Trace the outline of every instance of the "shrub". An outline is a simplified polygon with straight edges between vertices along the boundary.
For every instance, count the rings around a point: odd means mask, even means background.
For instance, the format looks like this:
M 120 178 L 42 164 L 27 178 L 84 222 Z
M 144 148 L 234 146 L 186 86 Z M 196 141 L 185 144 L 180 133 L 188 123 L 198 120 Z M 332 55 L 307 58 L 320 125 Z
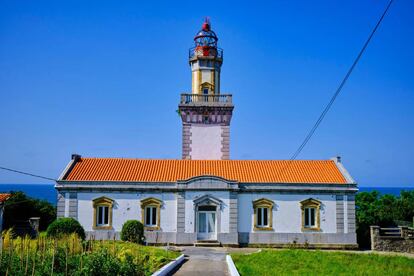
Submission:
M 75 233 L 83 240 L 85 239 L 85 232 L 83 228 L 78 221 L 72 218 L 60 218 L 51 223 L 47 229 L 47 236 L 52 237 L 59 237 L 66 234 L 70 234 Z
M 89 254 L 85 261 L 84 267 L 82 272 L 86 275 L 98 276 L 101 275 L 115 275 L 119 274 L 121 264 L 119 260 L 115 258 L 106 250 L 100 249 L 102 250 Z
M 123 241 L 127 241 L 137 243 L 142 243 L 144 239 L 144 229 L 143 225 L 140 221 L 136 220 L 127 220 L 123 225 L 121 233 L 121 238 Z

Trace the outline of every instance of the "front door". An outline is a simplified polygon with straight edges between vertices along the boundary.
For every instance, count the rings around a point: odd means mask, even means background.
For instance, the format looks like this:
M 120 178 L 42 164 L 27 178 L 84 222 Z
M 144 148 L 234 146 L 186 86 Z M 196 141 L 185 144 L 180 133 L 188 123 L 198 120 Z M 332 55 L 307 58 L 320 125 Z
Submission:
M 197 239 L 200 240 L 215 240 L 217 239 L 216 234 L 216 212 L 214 211 L 198 211 L 198 226 Z

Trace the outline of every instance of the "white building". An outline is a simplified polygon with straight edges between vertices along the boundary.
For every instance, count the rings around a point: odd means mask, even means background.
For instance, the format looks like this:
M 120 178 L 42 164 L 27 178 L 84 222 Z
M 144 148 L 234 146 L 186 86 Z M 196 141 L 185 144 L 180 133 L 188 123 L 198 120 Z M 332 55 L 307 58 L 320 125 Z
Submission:
M 194 39 L 195 47 L 190 49 L 189 60 L 192 71 L 192 93 L 182 94 L 179 109 L 183 125 L 183 160 L 157 160 L 106 158 L 85 158 L 75 154 L 57 182 L 58 198 L 58 217 L 74 217 L 83 225 L 89 237 L 93 236 L 98 239 L 118 237 L 125 220 L 135 219 L 144 222 L 146 241 L 153 243 L 192 244 L 200 241 L 214 241 L 226 245 L 266 245 L 283 246 L 290 244 L 334 248 L 348 248 L 356 246 L 355 222 L 355 195 L 358 186 L 342 165 L 339 157 L 328 160 L 297 160 L 293 161 L 273 160 L 268 161 L 230 160 L 230 123 L 233 111 L 232 96 L 220 94 L 220 70 L 223 59 L 223 51 L 217 47 L 217 35 L 211 30 L 209 22 L 205 22 L 201 30 Z

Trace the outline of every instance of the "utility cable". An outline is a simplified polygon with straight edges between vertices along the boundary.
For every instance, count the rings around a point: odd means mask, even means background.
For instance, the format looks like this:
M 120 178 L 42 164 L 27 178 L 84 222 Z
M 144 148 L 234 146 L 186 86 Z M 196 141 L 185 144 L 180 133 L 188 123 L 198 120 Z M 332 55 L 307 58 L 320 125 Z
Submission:
M 34 174 L 26 172 L 21 171 L 8 168 L 4 167 L 0 167 L 0 169 L 9 171 L 21 174 L 30 176 L 39 178 L 48 180 L 57 181 L 56 179 L 47 177 Z
M 295 160 L 301 152 L 313 135 L 319 126 L 331 107 L 347 81 L 361 57 L 365 51 L 372 38 L 380 25 L 391 5 L 394 0 L 390 0 L 387 6 L 379 20 L 375 26 L 367 40 L 351 66 L 340 84 L 336 91 L 327 105 L 312 128 L 307 135 L 302 143 L 289 160 Z

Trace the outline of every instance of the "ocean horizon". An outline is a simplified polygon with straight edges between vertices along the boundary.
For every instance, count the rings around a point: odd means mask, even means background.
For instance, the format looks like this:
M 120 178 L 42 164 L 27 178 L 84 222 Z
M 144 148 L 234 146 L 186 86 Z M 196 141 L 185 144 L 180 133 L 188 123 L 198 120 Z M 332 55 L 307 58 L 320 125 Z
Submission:
M 56 191 L 54 187 L 55 184 L 31 184 L 0 184 L 0 193 L 4 193 L 20 191 L 24 192 L 27 195 L 33 198 L 45 200 L 56 206 L 57 195 Z M 359 186 L 359 192 L 369 192 L 375 190 L 382 194 L 391 194 L 399 197 L 401 191 L 406 190 L 404 191 L 409 191 L 414 190 L 414 187 L 369 187 Z

